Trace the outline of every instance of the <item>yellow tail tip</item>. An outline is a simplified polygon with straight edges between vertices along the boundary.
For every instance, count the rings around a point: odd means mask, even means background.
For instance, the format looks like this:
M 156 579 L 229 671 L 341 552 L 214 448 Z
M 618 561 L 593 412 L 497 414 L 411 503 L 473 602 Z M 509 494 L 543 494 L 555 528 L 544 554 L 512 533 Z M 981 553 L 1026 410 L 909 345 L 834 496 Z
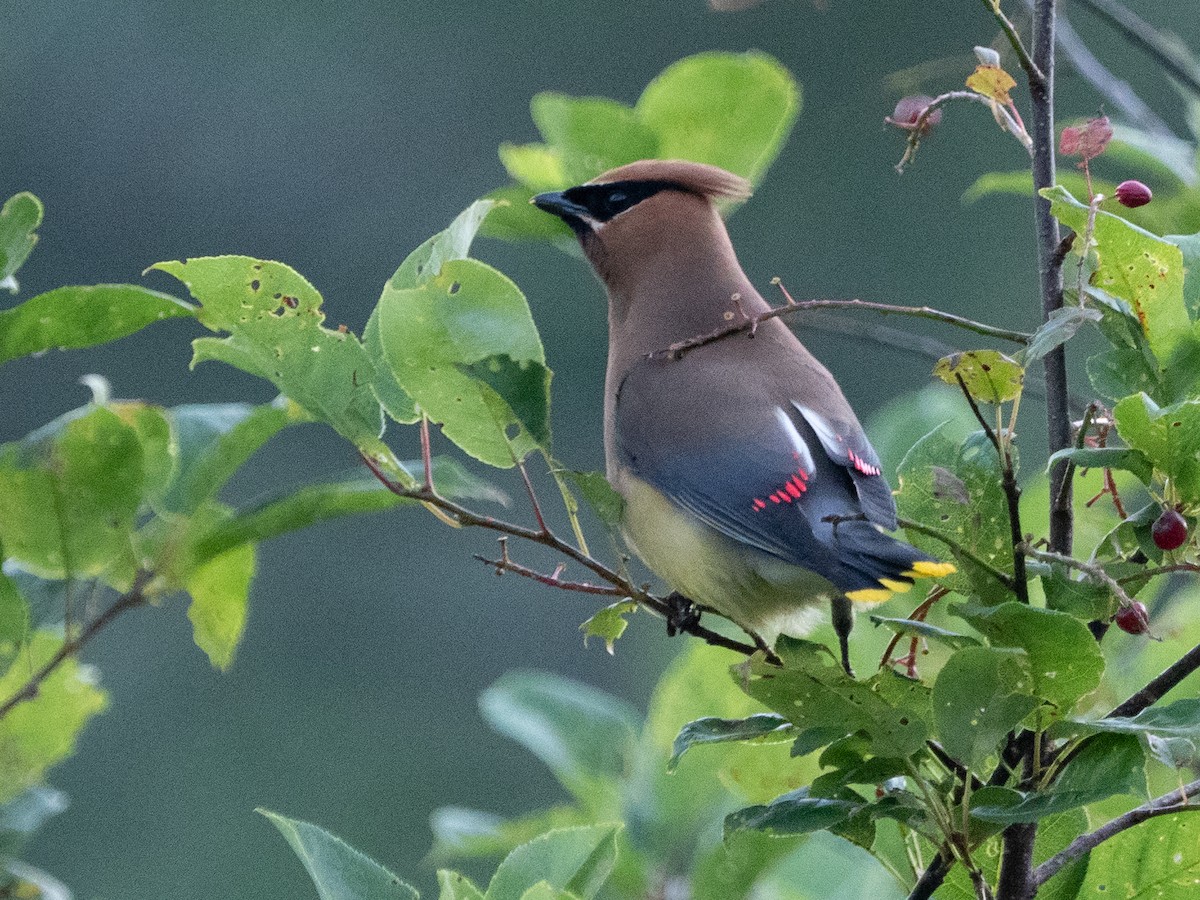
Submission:
M 928 577 L 933 578 L 944 577 L 957 571 L 956 566 L 950 563 L 931 561 L 916 561 L 911 569 L 903 574 L 906 576 L 915 578 L 920 577 Z
M 867 588 L 851 591 L 846 594 L 847 598 L 855 602 L 866 603 L 876 603 L 883 602 L 890 598 L 895 592 L 887 588 L 879 587 L 881 588 Z

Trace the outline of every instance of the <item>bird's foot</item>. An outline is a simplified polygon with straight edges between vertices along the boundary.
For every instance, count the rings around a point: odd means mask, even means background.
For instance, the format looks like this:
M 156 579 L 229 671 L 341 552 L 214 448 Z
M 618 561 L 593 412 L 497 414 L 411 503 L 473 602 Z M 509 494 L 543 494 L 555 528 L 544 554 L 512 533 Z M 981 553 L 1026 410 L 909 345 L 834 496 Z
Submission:
M 840 656 L 842 667 L 851 679 L 855 677 L 850 661 L 849 652 L 849 638 L 854 622 L 853 608 L 848 598 L 840 595 L 832 598 L 832 624 L 839 643 Z
M 699 624 L 701 617 L 701 612 L 698 606 L 689 599 L 678 592 L 674 592 L 666 598 L 667 607 L 667 634 L 672 637 L 680 633 L 688 633 Z

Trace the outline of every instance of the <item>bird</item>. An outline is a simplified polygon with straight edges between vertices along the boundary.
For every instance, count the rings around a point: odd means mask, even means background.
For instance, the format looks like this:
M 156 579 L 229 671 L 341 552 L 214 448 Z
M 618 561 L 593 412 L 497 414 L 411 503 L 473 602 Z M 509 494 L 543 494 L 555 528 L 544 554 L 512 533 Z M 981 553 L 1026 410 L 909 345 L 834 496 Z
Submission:
M 642 160 L 617 167 L 579 186 L 535 195 L 530 202 L 569 226 L 608 294 L 609 343 L 604 398 L 604 443 L 607 479 L 624 501 L 620 528 L 627 544 L 672 590 L 680 623 L 706 609 L 735 622 L 769 652 L 781 633 L 799 637 L 810 632 L 830 602 L 844 669 L 850 674 L 849 643 L 854 604 L 876 604 L 911 587 L 917 577 L 943 577 L 956 569 L 885 533 L 897 529 L 895 501 L 877 455 L 835 379 L 779 317 L 684 351 L 675 345 L 763 314 L 771 308 L 742 270 L 721 215 L 721 205 L 748 199 L 752 188 L 747 180 L 713 165 L 681 160 Z

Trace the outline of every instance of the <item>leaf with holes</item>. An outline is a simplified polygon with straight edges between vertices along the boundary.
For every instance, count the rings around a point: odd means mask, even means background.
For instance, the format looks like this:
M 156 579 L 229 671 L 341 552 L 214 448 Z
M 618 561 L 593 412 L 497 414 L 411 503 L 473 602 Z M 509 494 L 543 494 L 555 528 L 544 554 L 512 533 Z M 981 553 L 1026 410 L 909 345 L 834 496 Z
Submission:
M 996 103 L 1007 105 L 1012 102 L 1009 93 L 1016 86 L 1016 82 L 1008 72 L 996 65 L 980 64 L 965 81 L 966 86 L 977 93 L 981 94 Z
M 952 438 L 955 424 L 947 422 L 916 443 L 898 467 L 897 507 L 900 515 L 932 528 L 1002 572 L 1012 572 L 1012 546 L 1006 499 L 1001 485 L 1002 475 L 997 453 L 984 434 L 978 430 L 959 443 Z M 939 583 L 964 593 L 974 593 L 997 601 L 1008 596 L 1007 589 L 983 569 L 961 555 L 957 559 L 959 571 L 938 579 Z M 909 541 L 920 549 L 938 558 L 944 558 L 948 551 L 946 544 L 914 530 L 905 532 Z
M 784 664 L 782 669 L 756 657 L 739 667 L 747 693 L 801 729 L 838 729 L 842 735 L 861 732 L 867 736 L 873 753 L 881 757 L 906 757 L 923 749 L 931 730 L 928 724 L 932 716 L 929 688 L 886 669 L 863 682 L 849 678 L 824 646 L 784 637 L 775 646 Z
M 1091 278 L 1091 283 L 1129 304 L 1140 323 L 1160 366 L 1166 367 L 1173 353 L 1193 327 L 1184 302 L 1184 274 L 1183 257 L 1179 247 L 1133 225 L 1117 215 L 1100 210 L 1095 215 L 1094 239 L 1097 267 Z M 1041 190 L 1040 194 L 1051 202 L 1052 211 L 1057 218 L 1080 234 L 1085 232 L 1089 215 L 1089 207 L 1075 199 L 1061 186 Z
M 301 274 L 281 263 L 240 256 L 222 256 L 156 263 L 151 269 L 161 270 L 183 282 L 201 306 L 195 316 L 210 330 L 230 333 L 225 338 L 200 338 L 193 342 L 193 367 L 207 360 L 221 361 L 266 379 L 311 414 L 359 446 L 375 446 L 383 426 L 381 408 L 371 389 L 375 367 L 356 336 L 343 329 L 325 329 L 321 295 Z
M 471 367 L 502 356 L 509 357 L 507 371 L 524 366 L 545 385 L 548 377 L 542 346 L 525 297 L 513 282 L 498 271 L 473 259 L 447 259 L 434 276 L 402 288 L 403 279 L 396 277 L 384 289 L 377 310 L 383 360 L 404 392 L 464 451 L 487 464 L 503 468 L 510 467 L 539 443 L 521 421 L 531 421 L 545 439 L 549 437 L 545 394 L 526 391 L 513 398 L 520 401 L 521 416 L 512 410 L 505 398 L 486 382 L 468 373 Z
M 1020 396 L 1023 386 L 1024 371 L 1019 363 L 999 351 L 989 350 L 958 352 L 939 360 L 932 373 L 951 386 L 957 386 L 960 378 L 970 395 L 977 400 L 997 404 L 1013 400 Z
M 998 748 L 1007 736 L 1039 703 L 1032 694 L 1033 683 L 1028 670 L 1028 658 L 1019 650 L 988 647 L 968 647 L 954 654 L 942 668 L 931 692 L 936 731 L 946 752 L 973 769 L 998 753 Z
M 967 621 L 989 640 L 993 647 L 1020 648 L 1028 655 L 1031 686 L 1027 692 L 1045 702 L 1038 712 L 1039 728 L 1045 728 L 1052 720 L 1069 715 L 1075 704 L 1097 688 L 1104 669 L 1103 655 L 1085 623 L 1067 614 L 1010 601 L 997 606 L 988 607 L 966 604 L 953 606 L 954 613 Z

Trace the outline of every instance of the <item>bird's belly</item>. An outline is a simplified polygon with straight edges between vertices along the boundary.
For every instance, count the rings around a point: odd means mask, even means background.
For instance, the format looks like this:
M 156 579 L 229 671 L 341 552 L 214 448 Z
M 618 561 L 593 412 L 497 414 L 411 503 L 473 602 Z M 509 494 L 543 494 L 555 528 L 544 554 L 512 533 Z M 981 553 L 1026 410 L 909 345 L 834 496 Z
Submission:
M 798 636 L 808 633 L 821 617 L 823 604 L 837 591 L 830 582 L 815 573 L 738 542 L 707 525 L 674 504 L 646 482 L 626 473 L 620 480 L 625 503 L 623 528 L 627 542 L 648 567 L 678 592 L 699 605 L 708 606 L 771 643 L 781 632 Z

